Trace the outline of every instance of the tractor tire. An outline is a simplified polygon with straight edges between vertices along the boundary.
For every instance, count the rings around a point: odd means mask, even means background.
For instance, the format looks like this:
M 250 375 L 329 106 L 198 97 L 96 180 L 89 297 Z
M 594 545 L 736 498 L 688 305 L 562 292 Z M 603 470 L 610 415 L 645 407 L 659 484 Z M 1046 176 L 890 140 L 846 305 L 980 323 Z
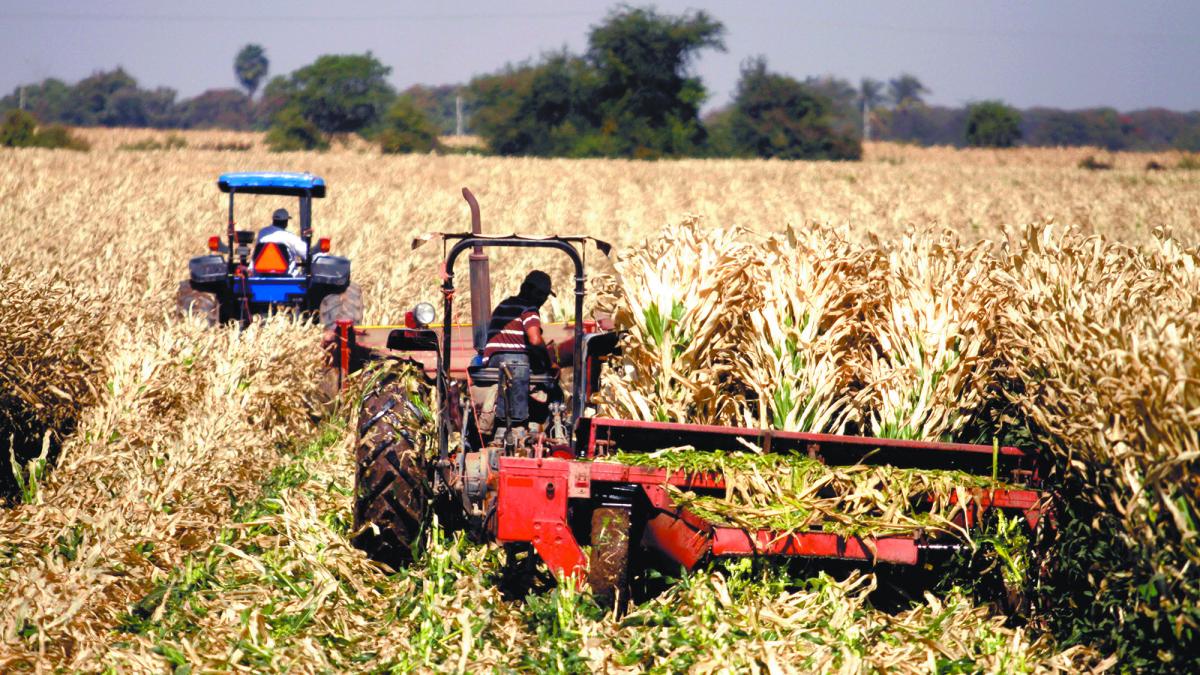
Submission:
M 176 298 L 176 309 L 178 316 L 185 319 L 188 315 L 201 317 L 206 320 L 209 326 L 216 326 L 220 320 L 220 305 L 215 293 L 200 291 L 194 288 L 190 281 L 181 281 L 178 287 Z
M 628 579 L 631 515 L 629 507 L 611 506 L 602 506 L 594 509 L 592 516 L 591 542 L 592 546 L 589 564 L 588 580 L 597 603 L 606 608 L 614 608 L 620 613 L 628 602 L 630 593 Z
M 356 453 L 356 476 L 353 544 L 375 559 L 397 570 L 413 560 L 413 547 L 427 522 L 432 494 L 427 470 L 428 464 L 417 445 L 418 441 L 412 430 L 422 423 L 421 415 L 408 400 L 408 395 L 401 383 L 392 380 L 365 398 L 360 412 Z
M 356 325 L 363 321 L 363 299 L 361 290 L 355 283 L 350 283 L 343 291 L 326 295 L 321 301 L 319 308 L 319 313 L 321 324 L 326 329 L 334 327 L 338 320 L 349 320 Z

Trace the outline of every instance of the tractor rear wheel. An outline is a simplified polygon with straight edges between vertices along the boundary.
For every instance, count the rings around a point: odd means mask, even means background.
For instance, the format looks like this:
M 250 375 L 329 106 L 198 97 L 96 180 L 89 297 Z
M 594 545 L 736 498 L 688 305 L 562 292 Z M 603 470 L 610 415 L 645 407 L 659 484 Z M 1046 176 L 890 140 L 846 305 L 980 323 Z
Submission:
M 358 440 L 356 448 L 356 477 L 353 544 L 367 552 L 370 557 L 397 568 L 412 561 L 414 544 L 425 526 L 430 507 L 431 492 L 426 462 L 417 436 L 419 427 L 424 424 L 423 415 L 408 399 L 408 393 L 400 380 L 390 380 L 364 399 L 358 422 Z
M 179 316 L 185 318 L 190 315 L 204 318 L 210 326 L 216 325 L 220 319 L 220 306 L 216 294 L 195 289 L 189 281 L 181 281 L 178 287 L 176 298 L 176 311 Z
M 592 516 L 591 542 L 592 546 L 589 564 L 588 581 L 599 604 L 604 607 L 614 607 L 620 612 L 629 599 L 628 569 L 629 565 L 629 536 L 631 524 L 631 516 L 629 507 L 613 506 L 602 506 L 594 509 Z
M 355 324 L 361 323 L 363 318 L 363 299 L 361 290 L 355 283 L 350 283 L 343 291 L 326 295 L 321 301 L 319 308 L 319 314 L 322 326 L 326 328 L 333 328 L 338 320 L 348 320 Z

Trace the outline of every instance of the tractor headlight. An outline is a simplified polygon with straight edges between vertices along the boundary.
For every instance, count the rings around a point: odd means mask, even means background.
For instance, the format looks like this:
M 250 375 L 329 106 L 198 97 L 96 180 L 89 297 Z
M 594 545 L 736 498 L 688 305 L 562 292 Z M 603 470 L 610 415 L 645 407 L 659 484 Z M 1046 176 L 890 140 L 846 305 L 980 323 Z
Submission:
M 419 327 L 426 327 L 431 324 L 436 318 L 435 309 L 431 303 L 423 302 L 416 305 L 413 310 L 413 316 Z

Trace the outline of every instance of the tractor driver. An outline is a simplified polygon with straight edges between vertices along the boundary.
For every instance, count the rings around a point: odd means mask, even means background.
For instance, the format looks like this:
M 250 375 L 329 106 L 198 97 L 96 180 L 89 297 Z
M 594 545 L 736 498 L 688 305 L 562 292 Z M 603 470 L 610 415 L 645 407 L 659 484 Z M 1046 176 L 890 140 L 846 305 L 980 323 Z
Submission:
M 557 375 L 558 369 L 543 337 L 539 309 L 553 292 L 549 275 L 538 269 L 527 274 L 517 295 L 506 298 L 495 307 L 488 325 L 487 338 L 483 356 L 487 366 L 506 369 L 511 379 L 507 396 L 498 397 L 496 407 L 496 421 L 511 419 L 514 427 L 523 425 L 529 418 L 530 375 L 533 370 Z
M 288 274 L 295 276 L 299 268 L 300 261 L 304 260 L 307 255 L 307 246 L 304 240 L 298 235 L 287 230 L 290 215 L 286 208 L 281 208 L 274 211 L 271 224 L 258 232 L 258 244 L 274 243 L 285 246 L 291 252 Z

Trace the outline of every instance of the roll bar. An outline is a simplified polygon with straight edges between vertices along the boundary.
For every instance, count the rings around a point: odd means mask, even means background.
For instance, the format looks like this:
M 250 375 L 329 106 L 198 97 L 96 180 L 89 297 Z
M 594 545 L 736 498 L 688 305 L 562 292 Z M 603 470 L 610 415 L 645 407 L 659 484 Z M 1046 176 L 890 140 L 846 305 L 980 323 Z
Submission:
M 439 360 L 437 374 L 437 389 L 442 407 L 448 399 L 449 371 L 451 356 L 452 305 L 454 292 L 454 265 L 459 256 L 469 249 L 478 250 L 484 247 L 547 248 L 562 250 L 572 261 L 575 268 L 575 286 L 573 363 L 577 371 L 572 383 L 572 411 L 571 424 L 573 431 L 583 414 L 586 377 L 580 376 L 578 371 L 582 366 L 583 340 L 583 303 L 586 279 L 582 257 L 573 244 L 578 238 L 553 237 L 544 239 L 529 239 L 514 237 L 479 237 L 467 236 L 459 239 L 447 254 L 443 270 L 443 334 L 441 342 L 442 356 Z M 449 455 L 449 427 L 444 415 L 439 415 L 439 455 L 444 461 Z
M 234 212 L 235 194 L 239 192 L 250 194 L 272 194 L 284 196 L 293 196 L 299 198 L 299 217 L 300 235 L 305 242 L 307 251 L 304 263 L 306 279 L 311 276 L 313 254 L 312 239 L 313 232 L 311 223 L 312 217 L 312 200 L 314 196 L 324 196 L 324 185 L 319 194 L 314 195 L 313 190 L 309 188 L 296 190 L 292 192 L 267 191 L 243 189 L 222 184 L 222 190 L 229 194 L 227 236 L 230 253 L 229 264 L 229 274 L 233 274 L 234 263 L 232 253 L 235 249 L 235 223 Z

